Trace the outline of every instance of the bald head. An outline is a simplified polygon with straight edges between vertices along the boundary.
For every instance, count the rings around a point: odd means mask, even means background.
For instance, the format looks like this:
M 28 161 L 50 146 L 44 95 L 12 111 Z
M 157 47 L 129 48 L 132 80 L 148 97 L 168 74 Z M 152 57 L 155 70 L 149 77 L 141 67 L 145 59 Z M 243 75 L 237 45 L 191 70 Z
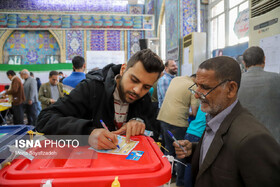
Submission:
M 26 79 L 30 76 L 30 72 L 26 69 L 23 69 L 20 73 L 20 75 L 22 79 Z

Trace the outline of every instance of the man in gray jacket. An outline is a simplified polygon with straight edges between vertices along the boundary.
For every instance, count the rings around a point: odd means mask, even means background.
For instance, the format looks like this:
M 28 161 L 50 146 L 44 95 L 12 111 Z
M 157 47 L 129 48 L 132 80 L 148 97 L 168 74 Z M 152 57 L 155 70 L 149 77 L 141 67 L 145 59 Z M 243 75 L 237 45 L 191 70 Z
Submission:
M 247 49 L 243 54 L 243 58 L 247 72 L 243 73 L 241 79 L 241 85 L 239 91 L 238 97 L 241 104 L 251 112 L 272 134 L 276 140 L 280 143 L 280 83 L 280 74 L 276 73 L 264 71 L 265 61 L 265 56 L 263 51 L 260 47 L 254 46 Z
M 38 97 L 37 88 L 37 84 L 36 80 L 31 77 L 29 71 L 25 69 L 20 72 L 20 74 L 21 78 L 25 80 L 24 85 L 23 83 L 24 89 L 25 99 L 24 103 L 25 109 L 27 115 L 28 123 L 26 124 L 30 125 L 34 125 L 35 127 L 35 123 L 37 119 L 37 107 Z

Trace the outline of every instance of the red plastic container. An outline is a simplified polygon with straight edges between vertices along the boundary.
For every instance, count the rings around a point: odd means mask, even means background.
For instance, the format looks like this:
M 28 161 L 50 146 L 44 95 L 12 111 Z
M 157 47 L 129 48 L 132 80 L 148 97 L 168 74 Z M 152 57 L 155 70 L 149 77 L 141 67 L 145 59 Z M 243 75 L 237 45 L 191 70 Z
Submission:
M 11 165 L 0 170 L 0 186 L 19 186 L 24 187 L 39 186 L 43 184 L 48 180 L 52 180 L 52 187 L 70 186 L 87 187 L 85 186 L 104 187 L 110 187 L 116 176 L 118 176 L 121 187 L 134 187 L 141 186 L 150 187 L 161 186 L 170 180 L 171 176 L 171 166 L 167 159 L 167 158 L 162 157 L 163 155 L 159 148 L 152 138 L 143 136 L 136 136 L 131 138 L 132 140 L 139 141 L 138 145 L 133 150 L 144 151 L 144 153 L 138 161 L 130 160 L 126 159 L 127 155 L 115 155 L 111 154 L 97 153 L 97 159 L 34 159 L 31 161 L 27 159 L 17 159 L 13 161 Z M 73 151 L 85 154 L 89 153 L 88 146 L 77 148 Z

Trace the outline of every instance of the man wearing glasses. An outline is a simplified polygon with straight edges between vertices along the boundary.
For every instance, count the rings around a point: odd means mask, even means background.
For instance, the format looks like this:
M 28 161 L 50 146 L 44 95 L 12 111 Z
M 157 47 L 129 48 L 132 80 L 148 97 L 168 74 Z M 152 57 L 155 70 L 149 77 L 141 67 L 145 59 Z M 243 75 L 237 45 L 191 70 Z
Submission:
M 238 90 L 240 86 L 241 72 L 239 65 L 235 60 L 229 57 L 221 56 L 204 61 L 199 67 L 195 81 L 196 89 L 191 86 L 189 89 L 201 103 L 201 110 L 207 113 L 206 118 L 206 129 L 199 143 L 192 143 L 187 140 L 180 140 L 179 142 L 187 152 L 187 154 L 175 143 L 173 143 L 178 158 L 183 158 L 192 155 L 192 174 L 195 187 L 234 186 L 238 187 L 245 186 L 280 186 L 280 146 L 265 127 L 257 121 L 255 117 L 242 107 L 237 98 Z

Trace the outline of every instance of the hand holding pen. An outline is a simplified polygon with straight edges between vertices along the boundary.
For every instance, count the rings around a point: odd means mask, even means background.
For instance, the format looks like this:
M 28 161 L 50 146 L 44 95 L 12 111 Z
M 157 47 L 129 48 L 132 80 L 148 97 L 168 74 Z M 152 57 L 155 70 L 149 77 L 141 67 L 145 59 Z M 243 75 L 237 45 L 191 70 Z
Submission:
M 183 150 L 186 155 L 187 153 L 187 152 L 178 141 L 174 136 L 168 129 L 167 131 L 170 136 L 176 143 L 176 145 L 177 143 L 179 147 Z
M 106 125 L 103 121 L 104 120 L 100 120 L 101 124 L 103 127 L 104 128 L 108 131 L 109 131 L 108 127 Z M 119 150 L 120 148 L 120 146 L 118 144 L 116 145 Z
M 95 149 L 103 150 L 110 149 L 115 149 L 117 144 L 118 144 L 118 139 L 116 135 L 108 130 L 107 130 L 103 128 L 95 128 L 91 133 L 88 139 L 88 141 L 89 145 Z

